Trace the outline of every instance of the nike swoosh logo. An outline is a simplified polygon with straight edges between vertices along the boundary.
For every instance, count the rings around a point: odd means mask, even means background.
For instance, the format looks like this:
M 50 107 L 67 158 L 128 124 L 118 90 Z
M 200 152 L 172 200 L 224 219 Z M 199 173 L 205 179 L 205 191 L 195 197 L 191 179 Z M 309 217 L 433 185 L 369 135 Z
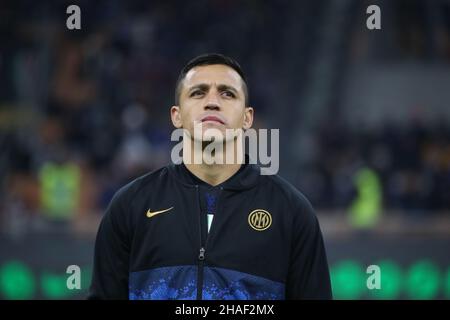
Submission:
M 147 217 L 150 218 L 161 213 L 167 212 L 168 211 L 174 208 L 172 207 L 164 210 L 163 210 L 152 212 L 151 212 L 150 208 L 147 212 Z

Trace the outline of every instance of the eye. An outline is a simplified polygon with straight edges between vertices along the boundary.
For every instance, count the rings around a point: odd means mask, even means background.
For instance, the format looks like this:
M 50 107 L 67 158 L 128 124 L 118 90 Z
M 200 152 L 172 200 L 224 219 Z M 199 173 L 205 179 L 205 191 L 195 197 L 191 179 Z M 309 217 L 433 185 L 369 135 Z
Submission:
M 190 97 L 200 96 L 203 95 L 203 91 L 199 90 L 197 90 L 193 91 L 190 95 Z
M 222 96 L 223 95 L 230 98 L 235 98 L 235 95 L 232 91 L 226 90 L 222 92 Z

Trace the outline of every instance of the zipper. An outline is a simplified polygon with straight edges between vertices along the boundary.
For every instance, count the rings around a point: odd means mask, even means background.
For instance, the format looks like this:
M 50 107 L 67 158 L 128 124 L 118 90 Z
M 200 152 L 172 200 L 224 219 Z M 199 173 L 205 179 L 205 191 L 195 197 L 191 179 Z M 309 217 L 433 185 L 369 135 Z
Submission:
M 201 247 L 199 250 L 199 254 L 198 258 L 199 262 L 198 268 L 197 287 L 197 300 L 202 300 L 203 279 L 204 272 L 204 268 L 205 250 L 206 252 L 205 248 Z
M 198 259 L 198 264 L 197 287 L 197 300 L 202 300 L 202 296 L 204 277 L 204 267 L 209 236 L 211 233 L 215 224 L 214 222 L 218 217 L 213 218 L 209 232 L 207 231 L 206 239 L 203 245 L 202 237 L 204 228 L 202 226 L 201 220 L 203 217 L 203 213 L 201 209 L 199 191 L 199 187 L 200 186 L 196 185 L 196 189 L 197 197 L 199 208 L 199 231 L 200 245 Z M 218 197 L 216 207 L 217 209 L 215 215 L 217 215 L 219 210 L 219 204 L 223 188 L 224 187 L 220 187 L 220 191 Z
M 195 185 L 198 209 L 198 215 L 199 237 L 199 242 L 200 246 L 198 258 L 198 262 L 197 283 L 197 292 L 196 299 L 198 300 L 202 300 L 203 275 L 204 271 L 203 273 L 205 254 L 206 250 L 203 246 L 202 235 L 202 229 L 203 231 L 201 220 L 202 216 L 202 212 L 200 200 L 199 189 L 199 185 Z

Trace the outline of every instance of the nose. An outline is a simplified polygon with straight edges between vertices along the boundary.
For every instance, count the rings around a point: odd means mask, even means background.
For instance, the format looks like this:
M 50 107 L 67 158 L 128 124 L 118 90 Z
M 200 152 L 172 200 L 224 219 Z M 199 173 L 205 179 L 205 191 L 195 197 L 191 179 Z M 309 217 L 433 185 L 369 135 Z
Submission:
M 204 109 L 207 110 L 218 110 L 220 109 L 219 92 L 216 90 L 213 89 L 209 91 Z
M 220 108 L 219 104 L 213 102 L 209 102 L 205 105 L 204 109 L 207 110 L 220 110 Z

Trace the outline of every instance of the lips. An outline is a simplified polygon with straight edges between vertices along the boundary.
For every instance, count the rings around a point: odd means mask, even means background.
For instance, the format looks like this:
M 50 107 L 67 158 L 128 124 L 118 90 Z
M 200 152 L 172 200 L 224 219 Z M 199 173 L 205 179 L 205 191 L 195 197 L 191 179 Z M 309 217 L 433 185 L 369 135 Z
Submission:
M 217 122 L 221 124 L 225 124 L 225 122 L 220 118 L 216 116 L 210 115 L 206 116 L 201 119 L 201 122 L 212 121 Z

